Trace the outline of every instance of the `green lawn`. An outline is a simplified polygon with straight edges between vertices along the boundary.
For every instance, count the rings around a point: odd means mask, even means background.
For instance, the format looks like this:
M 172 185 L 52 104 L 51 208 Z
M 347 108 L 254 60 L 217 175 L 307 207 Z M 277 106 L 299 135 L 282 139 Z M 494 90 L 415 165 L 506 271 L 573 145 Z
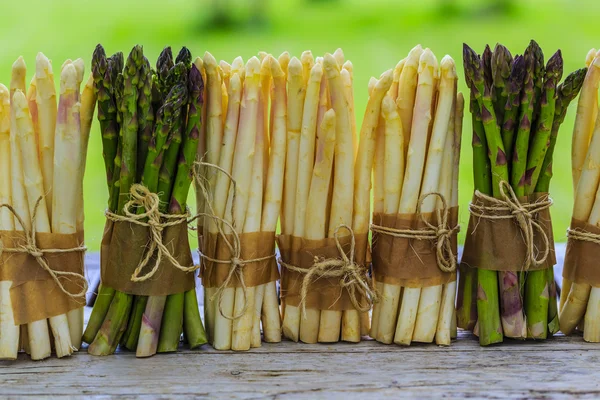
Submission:
M 1 81 L 8 85 L 11 64 L 21 54 L 33 68 L 36 53 L 41 50 L 59 66 L 66 58 L 83 57 L 88 64 L 95 45 L 101 42 L 109 53 L 119 50 L 128 51 L 136 43 L 144 44 L 145 54 L 153 61 L 164 45 L 188 46 L 196 56 L 208 50 L 218 59 L 231 60 L 240 54 L 246 59 L 262 49 L 277 55 L 286 49 L 296 56 L 308 48 L 318 55 L 342 46 L 347 58 L 354 62 L 356 108 L 359 121 L 367 99 L 367 83 L 370 76 L 378 76 L 385 70 L 391 68 L 417 43 L 431 48 L 440 59 L 447 52 L 459 63 L 460 90 L 466 90 L 462 81 L 461 46 L 465 41 L 480 52 L 486 42 L 492 45 L 500 41 L 514 52 L 522 52 L 531 38 L 536 39 L 549 56 L 558 48 L 562 48 L 566 71 L 581 68 L 588 49 L 600 46 L 597 16 L 600 12 L 598 0 L 518 1 L 511 13 L 501 15 L 485 12 L 482 8 L 485 1 L 464 0 L 453 2 L 459 12 L 440 11 L 440 1 L 422 0 L 413 5 L 397 5 L 392 1 L 301 1 L 269 0 L 262 23 L 230 30 L 208 30 L 205 23 L 212 2 L 192 0 L 145 0 L 63 1 L 25 0 L 13 3 L 0 24 L 0 71 Z M 90 249 L 98 250 L 104 221 L 103 213 L 107 196 L 98 126 L 96 122 L 92 131 L 85 184 L 86 214 L 86 236 Z M 555 176 L 552 184 L 554 227 L 557 241 L 565 240 L 565 230 L 570 219 L 572 200 L 569 147 L 575 111 L 573 105 L 563 126 L 555 156 Z M 465 118 L 461 173 L 461 222 L 466 226 L 468 215 L 466 208 L 472 192 L 472 174 L 470 166 L 470 117 Z M 231 7 L 245 2 L 237 0 L 232 2 Z

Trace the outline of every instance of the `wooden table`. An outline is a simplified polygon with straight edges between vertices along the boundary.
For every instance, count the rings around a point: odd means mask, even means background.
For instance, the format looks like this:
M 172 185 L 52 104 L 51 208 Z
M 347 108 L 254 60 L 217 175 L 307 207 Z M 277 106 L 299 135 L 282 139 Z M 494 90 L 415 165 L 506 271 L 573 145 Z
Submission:
M 406 397 L 545 398 L 600 397 L 600 345 L 585 343 L 580 336 L 570 337 L 559 336 L 543 342 L 510 342 L 483 349 L 470 334 L 462 332 L 451 347 L 443 348 L 432 345 L 413 345 L 409 347 L 387 346 L 368 340 L 359 344 L 309 345 L 286 342 L 278 344 L 264 344 L 261 348 L 242 353 L 216 351 L 208 345 L 197 351 L 182 351 L 176 354 L 159 355 L 146 359 L 136 359 L 133 353 L 121 352 L 109 357 L 92 357 L 84 349 L 69 359 L 51 359 L 39 362 L 30 362 L 24 354 L 15 362 L 0 361 L 0 396 L 44 395 L 155 397 L 193 396 L 231 398 L 351 398 Z

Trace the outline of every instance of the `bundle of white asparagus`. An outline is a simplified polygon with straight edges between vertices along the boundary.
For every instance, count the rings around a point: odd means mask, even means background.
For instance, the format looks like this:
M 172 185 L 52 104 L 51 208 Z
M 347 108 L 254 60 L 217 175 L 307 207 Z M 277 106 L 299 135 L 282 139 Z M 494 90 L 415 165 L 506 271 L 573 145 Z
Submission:
M 568 336 L 576 329 L 583 330 L 584 340 L 590 342 L 600 342 L 600 276 L 597 272 L 597 260 L 600 253 L 600 194 L 600 111 L 598 105 L 600 78 L 600 52 L 593 48 L 588 54 L 586 60 L 587 71 L 580 94 L 572 140 L 572 163 L 575 198 L 571 224 L 568 234 L 568 244 L 563 273 L 563 285 L 560 300 L 559 322 L 561 331 Z
M 96 100 L 93 93 L 91 77 L 80 94 L 80 87 L 84 74 L 84 62 L 80 59 L 67 61 L 62 65 L 60 75 L 60 91 L 57 102 L 52 64 L 42 53 L 37 53 L 35 73 L 28 90 L 26 86 L 26 64 L 21 56 L 13 63 L 10 90 L 0 84 L 0 170 L 4 177 L 0 181 L 0 204 L 11 205 L 12 211 L 7 207 L 0 208 L 0 239 L 10 239 L 11 231 L 23 233 L 76 235 L 83 240 L 83 177 L 90 127 Z M 83 298 L 78 299 L 77 306 L 60 315 L 53 315 L 18 326 L 14 322 L 27 317 L 27 312 L 13 308 L 11 293 L 13 281 L 0 279 L 0 359 L 15 359 L 19 350 L 24 349 L 34 361 L 49 357 L 53 348 L 58 358 L 68 356 L 80 348 L 83 329 Z M 39 296 L 47 310 L 56 304 L 68 302 L 68 295 L 54 286 L 45 286 L 34 281 L 23 301 L 28 302 Z M 18 254 L 10 254 L 5 243 L 4 254 L 0 266 L 0 278 L 6 277 L 6 265 L 10 271 L 9 258 Z M 76 266 L 83 280 L 83 257 L 79 253 L 80 265 Z M 41 261 L 33 266 L 42 277 Z M 36 288 L 50 288 L 45 293 L 33 292 Z M 35 258 L 31 252 L 24 257 Z M 44 254 L 43 259 L 54 256 Z
M 277 342 L 281 340 L 280 317 L 276 283 L 278 276 L 274 250 L 276 231 L 283 191 L 286 141 L 286 53 L 278 60 L 268 54 L 262 52 L 245 63 L 239 56 L 230 65 L 222 60 L 219 64 L 209 52 L 194 62 L 205 75 L 204 120 L 200 154 L 205 154 L 200 167 L 202 182 L 196 182 L 198 211 L 211 216 L 199 220 L 199 230 L 202 234 L 201 245 L 203 260 L 202 278 L 205 291 L 205 321 L 209 340 L 216 349 L 246 350 L 261 346 L 261 325 L 265 342 Z
M 369 226 L 371 174 L 375 150 L 375 132 L 382 99 L 392 83 L 392 71 L 385 72 L 377 82 L 369 100 L 360 134 L 360 145 L 357 141 L 353 94 L 353 69 L 351 61 L 345 61 L 343 51 L 339 49 L 315 60 L 310 51 L 304 52 L 300 59 L 292 58 L 289 62 L 287 74 L 287 152 L 279 245 L 282 256 L 282 279 L 283 335 L 289 339 L 308 343 L 340 341 L 358 342 L 369 331 L 368 309 L 360 312 L 355 301 L 350 301 L 348 288 L 343 286 L 344 276 L 340 276 L 339 258 L 347 257 L 355 262 L 349 271 L 356 274 L 351 281 L 362 286 L 366 281 L 365 270 Z M 352 251 L 348 244 L 356 241 L 356 253 L 342 256 L 336 248 L 338 244 L 345 244 L 344 252 Z M 333 249 L 332 254 L 325 255 L 327 246 Z M 300 266 L 303 256 L 307 265 Z M 361 304 L 368 300 L 361 296 Z M 303 267 L 299 274 L 297 267 Z
M 435 246 L 439 237 L 433 240 L 404 236 L 407 228 L 415 229 L 417 220 L 435 218 L 437 210 L 447 211 L 458 206 L 458 170 L 464 97 L 457 93 L 457 76 L 453 59 L 446 55 L 439 64 L 433 52 L 418 45 L 394 68 L 393 83 L 384 97 L 378 124 L 374 172 L 374 224 L 380 224 L 386 217 L 393 222 L 386 233 L 374 225 L 373 254 L 373 269 L 380 301 L 374 306 L 370 336 L 382 343 L 391 344 L 410 345 L 412 341 L 428 343 L 435 341 L 440 345 L 449 345 L 456 329 L 454 301 L 456 290 L 456 274 L 452 273 L 443 278 L 444 274 L 436 265 Z M 405 254 L 398 257 L 400 239 L 404 241 Z M 417 253 L 416 246 L 426 247 L 429 256 Z M 373 77 L 369 90 L 378 90 Z M 433 275 L 421 276 L 429 268 Z M 383 240 L 391 244 L 384 250 Z M 450 218 L 451 225 L 457 223 Z M 404 219 L 408 225 L 401 224 Z M 455 225 L 444 228 L 452 229 Z

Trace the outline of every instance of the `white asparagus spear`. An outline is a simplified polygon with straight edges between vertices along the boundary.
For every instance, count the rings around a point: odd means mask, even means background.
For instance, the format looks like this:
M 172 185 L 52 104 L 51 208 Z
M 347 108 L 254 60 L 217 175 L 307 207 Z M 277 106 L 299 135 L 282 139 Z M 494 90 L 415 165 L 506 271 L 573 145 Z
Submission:
M 453 180 L 453 170 L 456 155 L 454 150 L 456 137 L 455 131 L 456 127 L 455 121 L 457 104 L 456 82 L 454 88 L 452 111 L 447 129 L 448 131 L 446 139 L 441 169 L 440 182 L 438 186 L 438 191 L 444 196 L 448 207 L 452 207 L 454 189 Z M 435 335 L 436 344 L 441 345 L 450 345 L 451 339 L 451 332 L 452 318 L 454 311 L 454 302 L 456 295 L 456 280 L 443 285 L 440 307 L 437 318 L 437 325 Z M 441 208 L 442 204 L 441 200 L 437 198 L 437 208 Z M 444 74 L 442 71 L 442 77 L 440 83 L 441 88 L 444 84 Z M 422 292 L 422 300 L 425 293 Z M 440 90 L 440 100 L 442 93 Z
M 255 134 L 254 153 L 252 163 L 252 170 L 243 229 L 243 233 L 252 233 L 260 231 L 262 216 L 263 184 L 264 176 L 263 159 L 265 155 L 264 148 L 267 143 L 264 134 L 264 102 L 262 89 L 259 89 L 255 121 Z M 233 321 L 233 327 L 232 350 L 247 350 L 251 347 L 261 347 L 260 329 L 259 327 L 257 339 L 253 334 L 253 327 L 256 322 L 260 326 L 260 315 L 262 304 L 262 298 L 264 294 L 264 285 L 254 287 L 248 287 L 245 294 L 243 288 L 236 288 L 234 314 L 239 315 L 245 305 L 246 309 L 244 313 L 240 318 Z M 268 61 L 261 64 L 260 74 L 262 78 L 264 66 L 268 65 Z M 256 303 L 260 304 L 257 312 Z
M 318 340 L 318 334 L 321 311 L 317 309 L 307 308 L 305 317 L 301 319 L 300 328 L 300 337 L 303 342 L 308 343 L 316 343 Z M 317 148 L 322 148 L 326 145 L 321 142 L 326 141 L 323 122 L 330 105 L 327 81 L 324 77 L 321 81 L 319 91 L 319 101 L 317 115 Z M 330 212 L 330 206 L 329 202 L 331 194 L 331 172 L 329 176 L 330 181 L 328 185 L 328 195 L 325 205 L 324 214 L 318 214 L 324 216 L 323 225 L 324 231 L 327 231 Z M 317 57 L 316 62 L 322 66 L 323 64 L 323 57 Z M 308 218 L 308 214 L 305 216 Z
M 304 86 L 307 86 L 311 73 L 312 68 L 315 64 L 314 56 L 310 50 L 309 50 L 302 52 L 300 60 L 302 64 L 302 68 L 303 72 L 302 73 L 304 82 Z
M 405 61 L 406 63 L 406 58 L 398 62 L 398 63 L 395 67 L 393 73 L 393 79 L 392 84 L 389 91 L 388 90 L 388 95 L 391 97 L 394 102 L 395 103 L 398 97 L 399 87 L 399 82 L 400 76 L 404 67 Z
M 54 77 L 51 62 L 41 51 L 36 57 L 36 79 L 37 93 L 36 97 L 38 108 L 39 142 L 40 163 L 42 167 L 44 189 L 47 196 L 46 201 L 48 210 L 51 209 L 52 193 L 53 186 L 54 140 L 57 107 Z M 51 217 L 51 210 L 48 216 Z
M 441 61 L 440 65 L 441 77 L 439 83 L 438 101 L 429 146 L 427 153 L 427 158 L 420 195 L 424 196 L 430 193 L 441 191 L 448 203 L 451 199 L 451 173 L 445 176 L 442 175 L 442 166 L 448 166 L 448 172 L 451 172 L 450 167 L 452 163 L 452 143 L 454 132 L 454 105 L 456 97 L 456 72 L 454 60 L 449 56 L 445 56 Z M 422 288 L 412 340 L 418 342 L 431 343 L 435 336 L 438 317 L 440 310 L 443 285 L 436 285 Z M 432 213 L 438 204 L 438 199 L 434 196 L 430 196 L 422 202 L 421 213 Z M 446 141 L 450 139 L 450 146 L 446 146 Z M 447 156 L 450 160 L 444 161 Z M 443 176 L 445 182 L 441 182 Z
M 344 224 L 348 226 L 352 226 L 353 208 L 353 194 L 354 172 L 353 165 L 354 157 L 352 131 L 349 111 L 339 67 L 334 57 L 330 54 L 325 54 L 323 64 L 328 82 L 332 106 L 336 114 L 336 137 L 334 183 L 328 237 L 332 237 L 340 225 Z M 319 342 L 337 342 L 340 336 L 342 312 L 330 310 L 322 310 L 319 331 Z M 341 230 L 340 235 L 348 235 L 347 231 Z
M 77 233 L 79 211 L 82 205 L 79 194 L 83 189 L 82 181 L 83 177 L 83 142 L 80 115 L 80 88 L 83 65 L 74 63 L 65 67 L 61 73 L 60 97 L 57 115 L 54 150 L 55 157 L 53 182 L 55 182 L 56 189 L 53 193 L 52 205 L 53 209 L 51 225 L 54 233 L 70 234 Z M 70 331 L 71 345 L 72 349 L 79 349 L 83 330 L 83 308 L 73 310 L 67 314 L 68 326 Z M 61 333 L 56 331 L 53 317 L 50 321 L 56 341 Z M 76 182 L 72 182 L 72 176 L 76 176 Z
M 259 96 L 260 62 L 257 57 L 252 57 L 246 64 L 244 87 L 244 91 L 241 105 L 237 136 L 232 167 L 232 176 L 236 184 L 236 191 L 235 196 L 230 192 L 225 213 L 226 219 L 233 224 L 238 233 L 242 234 L 248 205 L 253 162 L 255 152 L 256 130 L 256 124 Z M 232 345 L 232 322 L 224 317 L 218 310 L 218 301 L 216 305 L 214 347 L 218 349 L 230 349 Z M 233 314 L 237 291 L 233 288 L 226 288 L 223 294 L 222 305 L 224 313 L 229 316 Z M 253 297 L 253 293 L 248 293 L 248 305 L 252 313 Z
M 37 94 L 37 89 L 35 75 L 34 75 L 31 80 L 26 96 L 28 104 L 36 138 L 36 142 L 39 143 L 39 130 L 38 113 L 37 98 L 36 100 Z
M 307 207 L 315 154 L 315 150 L 317 119 L 321 82 L 323 75 L 323 67 L 318 63 L 312 67 L 307 84 L 307 89 L 304 102 L 298 161 L 298 167 L 295 202 L 296 203 L 293 233 L 295 237 L 304 237 L 306 232 L 305 227 L 306 214 L 310 211 Z M 309 318 L 307 312 L 307 319 L 300 319 L 299 339 L 306 343 L 316 343 L 316 338 L 314 326 L 316 321 L 318 327 L 318 322 L 313 317 Z M 315 314 L 312 310 L 310 314 Z
M 27 191 L 25 187 L 23 166 L 20 146 L 17 133 L 17 122 L 15 109 L 13 102 L 14 93 L 18 90 L 25 91 L 25 81 L 26 67 L 23 58 L 19 57 L 12 67 L 12 71 L 10 88 L 11 102 L 11 163 L 12 185 L 12 201 L 13 206 L 26 225 L 27 229 L 31 229 L 31 221 Z M 46 320 L 41 320 L 27 324 L 28 338 L 28 342 L 27 346 L 30 350 L 31 356 L 33 360 L 43 359 L 49 357 L 51 348 L 48 330 L 48 325 Z M 15 229 L 19 231 L 23 228 L 15 223 Z
M 284 182 L 284 189 L 281 219 L 281 230 L 284 235 L 292 235 L 294 227 L 295 201 L 297 181 L 300 138 L 304 101 L 306 91 L 302 75 L 302 63 L 295 57 L 290 60 L 288 67 L 287 82 L 288 87 L 287 108 L 287 139 L 286 164 Z M 283 317 L 283 335 L 288 338 L 297 342 L 299 338 L 300 312 L 299 308 L 285 305 L 285 311 Z
M 358 140 L 356 122 L 354 103 L 353 82 L 353 64 L 349 60 L 344 63 L 340 73 L 343 83 L 345 96 L 348 103 L 348 109 L 350 117 L 351 126 L 352 130 L 353 146 L 355 154 L 354 155 L 356 159 L 358 148 Z
M 384 209 L 384 164 L 385 142 L 385 122 L 382 115 L 380 114 L 377 127 L 376 139 L 375 158 L 373 172 L 373 213 L 381 213 Z M 380 309 L 381 301 L 374 305 L 372 315 L 371 328 L 369 335 L 373 338 L 378 338 Z M 369 96 L 370 96 L 378 80 L 374 77 L 371 77 L 368 83 L 367 90 Z M 381 295 L 383 289 L 383 282 L 375 282 L 376 288 Z
M 285 51 L 278 57 L 278 61 L 283 72 L 286 80 L 287 81 L 288 70 L 288 66 L 290 62 L 290 54 L 286 51 Z
M 573 132 L 571 156 L 572 156 L 572 166 L 573 184 L 576 191 L 580 177 L 583 168 L 585 168 L 584 163 L 590 142 L 595 122 L 594 115 L 598 109 L 598 93 L 600 81 L 600 57 L 596 56 L 589 66 L 579 97 L 577 109 L 577 116 Z
M 595 200 L 600 197 L 600 190 L 599 186 L 600 178 L 600 114 L 596 120 L 595 127 L 583 166 L 575 195 L 575 201 L 573 209 L 572 218 L 582 221 L 587 221 L 592 223 L 599 220 L 600 214 L 600 208 L 594 206 Z M 560 330 L 566 335 L 570 334 L 576 327 L 583 317 L 585 312 L 591 290 L 590 284 L 580 284 L 572 282 L 570 290 L 567 295 L 564 305 L 559 314 Z M 578 114 L 578 119 L 584 117 Z
M 383 190 L 385 194 L 382 213 L 390 214 L 396 214 L 398 210 L 404 173 L 404 156 L 402 123 L 393 98 L 388 94 L 384 99 L 382 105 L 382 112 L 385 123 L 385 138 Z M 381 294 L 380 301 L 376 306 L 377 318 L 373 319 L 372 327 L 378 326 L 371 334 L 374 338 L 383 343 L 390 344 L 392 340 L 398 312 L 398 307 L 401 294 L 401 286 L 381 283 L 379 289 Z
M 428 49 L 424 49 L 419 61 L 418 84 L 415 100 L 414 113 L 412 120 L 411 131 L 402 193 L 399 205 L 399 214 L 414 214 L 417 210 L 424 167 L 427 150 L 427 143 L 429 127 L 431 119 L 431 107 L 434 94 L 434 79 L 438 66 L 434 54 Z M 417 288 L 404 288 L 394 341 L 397 344 L 409 345 L 412 339 L 421 289 Z M 408 66 L 404 65 L 403 74 Z
M 360 134 L 360 141 L 354 171 L 354 181 L 353 228 L 355 235 L 363 235 L 368 234 L 370 217 L 370 199 L 371 177 L 375 152 L 377 127 L 381 113 L 381 104 L 392 83 L 393 71 L 389 70 L 384 73 L 373 89 L 368 101 L 363 118 Z M 345 311 L 342 326 L 342 340 L 356 342 L 360 341 L 360 330 L 357 331 L 354 320 L 358 319 L 358 312 L 354 310 Z
M 11 164 L 10 141 L 10 97 L 9 90 L 4 85 L 0 84 L 0 170 L 4 177 L 0 182 L 0 204 L 11 204 L 12 200 L 11 191 Z M 10 292 L 12 281 L 0 281 L 0 360 L 16 360 L 19 349 L 19 326 L 14 324 L 14 317 Z M 0 230 L 12 231 L 14 228 L 13 216 L 5 207 L 0 210 Z
M 423 53 L 422 45 L 417 45 L 408 54 L 399 78 L 399 84 L 397 104 L 399 109 L 399 113 L 402 121 L 404 137 L 404 146 L 405 152 L 408 152 L 409 146 L 409 142 L 412 132 L 412 121 L 415 102 L 415 98 L 417 89 L 417 80 L 418 70 L 420 63 L 420 58 Z
M 231 173 L 240 114 L 240 107 L 242 91 L 242 85 L 237 69 L 230 78 L 229 91 L 228 95 L 229 99 L 224 131 L 223 140 L 218 166 L 228 173 Z M 213 194 L 213 209 L 214 215 L 220 218 L 224 218 L 227 199 L 230 191 L 231 183 L 230 178 L 224 173 L 219 172 L 216 177 L 216 182 Z M 217 305 L 213 298 L 216 288 L 204 288 L 207 293 L 206 301 L 205 323 L 210 332 L 209 336 L 214 339 L 215 313 L 218 313 Z M 209 229 L 211 234 L 216 235 L 218 231 L 216 224 L 209 224 Z M 211 248 L 209 254 L 214 254 L 216 248 Z
M 206 52 L 203 59 L 203 63 L 206 73 L 207 98 L 205 100 L 207 104 L 206 135 L 207 141 L 207 162 L 213 164 L 218 164 L 219 160 L 223 136 L 223 123 L 222 116 L 223 112 L 222 105 L 223 100 L 222 97 L 221 80 L 217 70 L 217 62 L 210 52 Z M 217 172 L 209 169 L 208 174 L 211 185 L 211 191 L 216 181 Z
M 283 193 L 283 184 L 286 150 L 286 117 L 286 96 L 286 80 L 285 75 L 278 61 L 270 55 L 270 66 L 273 79 L 273 90 L 271 107 L 273 111 L 270 147 L 271 148 L 265 195 L 263 206 L 263 213 L 261 227 L 261 231 L 268 232 L 275 232 L 280 212 Z M 270 282 L 265 289 L 262 311 L 262 320 L 264 340 L 272 343 L 281 341 L 281 317 L 279 311 L 276 282 Z
M 14 113 L 16 121 L 17 138 L 19 146 L 23 173 L 24 186 L 27 193 L 30 216 L 36 212 L 35 226 L 36 232 L 51 233 L 51 228 L 45 201 L 41 201 L 36 209 L 37 200 L 44 195 L 43 180 L 39 162 L 36 156 L 37 148 L 33 126 L 29 113 L 28 104 L 24 94 L 21 90 L 16 90 L 13 96 L 13 101 L 11 105 L 14 109 Z M 29 323 L 28 326 L 30 343 L 32 354 L 32 359 L 42 359 L 50 356 L 50 343 L 46 319 Z M 55 316 L 56 327 L 62 327 L 55 343 L 58 357 L 72 354 L 71 344 L 66 315 L 59 319 Z
M 262 211 L 264 192 L 266 191 L 269 157 L 269 104 L 271 80 L 270 61 L 268 54 L 261 52 L 260 88 L 259 95 L 259 105 L 257 117 L 257 132 L 256 151 L 261 153 L 255 157 L 255 162 L 262 161 L 260 169 L 253 170 L 253 175 L 257 178 L 252 182 L 251 192 L 244 230 L 248 232 L 256 232 L 261 230 L 262 220 Z M 251 347 L 261 347 L 261 329 L 260 325 L 265 288 L 265 284 L 255 286 L 254 311 L 251 335 Z M 260 167 L 257 165 L 252 168 Z
M 339 48 L 334 51 L 333 55 L 338 65 L 342 66 L 344 64 L 345 60 L 345 56 L 343 50 L 340 48 Z
M 598 50 L 594 48 L 590 49 L 586 56 L 585 63 L 586 67 L 590 68 L 589 67 L 593 61 L 597 54 Z
M 320 139 L 316 151 L 315 162 L 312 174 L 308 199 L 308 206 L 311 211 L 305 215 L 306 219 L 305 226 L 306 226 L 305 237 L 309 240 L 321 240 L 325 238 L 326 234 L 326 218 L 327 210 L 326 203 L 328 200 L 329 184 L 331 176 L 334 156 L 335 140 L 335 112 L 331 109 L 325 113 L 319 130 L 320 132 Z M 320 316 L 319 310 L 314 310 L 307 308 L 307 318 L 301 321 L 300 329 L 301 340 L 306 343 L 316 343 L 318 339 Z M 309 312 L 316 311 L 311 315 Z

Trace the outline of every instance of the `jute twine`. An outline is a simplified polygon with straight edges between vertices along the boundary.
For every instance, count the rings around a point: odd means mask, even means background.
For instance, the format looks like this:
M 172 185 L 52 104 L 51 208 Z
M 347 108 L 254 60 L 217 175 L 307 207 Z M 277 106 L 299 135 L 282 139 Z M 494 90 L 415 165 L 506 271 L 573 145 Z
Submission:
M 235 217 L 232 222 L 216 215 L 212 203 L 209 189 L 209 185 L 199 172 L 200 167 L 207 167 L 212 168 L 226 175 L 232 184 L 232 215 L 235 214 L 233 208 L 235 204 L 236 190 L 236 182 L 231 175 L 225 170 L 217 165 L 200 161 L 196 161 L 194 171 L 194 180 L 202 192 L 202 196 L 206 199 L 205 206 L 208 212 L 204 212 L 196 214 L 193 219 L 204 217 L 212 219 L 218 231 L 219 239 L 223 241 L 228 249 L 231 255 L 230 259 L 216 259 L 198 251 L 200 258 L 212 263 L 229 265 L 229 271 L 226 278 L 211 298 L 211 302 L 218 298 L 218 305 L 220 314 L 225 318 L 229 320 L 234 320 L 238 319 L 244 315 L 248 308 L 247 293 L 247 287 L 244 278 L 243 270 L 246 265 L 253 263 L 265 261 L 275 257 L 274 254 L 268 256 L 250 259 L 241 259 L 241 240 L 235 225 Z M 244 305 L 239 312 L 232 315 L 226 315 L 222 307 L 222 302 L 225 290 L 231 283 L 234 278 L 237 278 L 243 291 Z M 227 227 L 227 233 L 231 234 L 231 241 L 227 236 L 224 227 Z
M 475 197 L 493 204 L 488 206 L 471 202 L 469 208 L 471 215 L 479 218 L 492 220 L 509 219 L 514 219 L 521 231 L 526 248 L 526 263 L 525 268 L 532 266 L 538 266 L 545 263 L 550 253 L 550 242 L 548 237 L 540 223 L 536 221 L 535 215 L 539 212 L 549 208 L 553 203 L 552 199 L 547 196 L 541 197 L 537 200 L 531 203 L 522 204 L 519 200 L 509 183 L 505 181 L 500 181 L 499 186 L 500 194 L 502 198 L 498 199 L 484 194 L 475 190 Z M 536 255 L 536 248 L 534 242 L 536 230 L 543 243 L 543 250 Z
M 196 270 L 197 266 L 186 267 L 180 264 L 174 257 L 164 244 L 162 235 L 165 228 L 181 224 L 187 224 L 190 216 L 188 209 L 185 214 L 166 214 L 159 211 L 160 201 L 159 196 L 155 193 L 150 192 L 146 187 L 140 184 L 133 184 L 130 189 L 130 199 L 124 206 L 123 211 L 124 215 L 119 215 L 107 210 L 105 213 L 106 218 L 114 222 L 127 222 L 141 226 L 148 227 L 151 234 L 151 240 L 143 258 L 132 274 L 131 281 L 136 282 L 143 282 L 153 277 L 158 269 L 163 257 L 167 259 L 174 267 L 184 272 L 190 272 Z M 156 254 L 156 260 L 152 269 L 145 274 L 140 276 L 141 272 L 149 263 L 155 252 Z M 129 210 L 136 210 L 141 207 L 145 208 L 145 212 L 138 214 Z
M 375 233 L 386 235 L 398 238 L 402 238 L 420 240 L 429 240 L 435 243 L 436 249 L 436 258 L 438 268 L 444 272 L 455 272 L 457 265 L 457 255 L 453 253 L 451 240 L 452 236 L 460 231 L 460 225 L 450 228 L 449 225 L 449 218 L 450 214 L 445 197 L 441 193 L 433 192 L 420 197 L 417 211 L 422 221 L 427 227 L 423 229 L 398 229 L 375 224 L 371 224 L 371 231 Z M 439 198 L 442 204 L 441 208 L 436 209 L 438 225 L 434 225 L 428 221 L 421 212 L 421 208 L 424 201 L 428 196 L 435 196 Z
M 279 257 L 278 262 L 287 269 L 304 275 L 301 288 L 301 300 L 299 305 L 302 309 L 303 317 L 306 318 L 306 300 L 311 283 L 321 278 L 330 278 L 337 279 L 340 287 L 347 290 L 352 304 L 357 311 L 364 312 L 368 312 L 374 303 L 379 301 L 379 297 L 371 279 L 367 278 L 368 269 L 363 266 L 359 265 L 355 262 L 355 238 L 353 230 L 348 225 L 342 224 L 336 228 L 334 235 L 335 243 L 339 252 L 340 258 L 321 259 L 315 256 L 314 262 L 310 268 L 303 268 L 286 263 Z M 342 247 L 340 240 L 339 233 L 340 229 L 345 229 L 349 231 L 351 240 L 350 256 L 348 257 Z M 365 299 L 366 303 L 361 304 L 359 297 Z
M 569 228 L 567 230 L 567 237 L 568 239 L 584 241 L 593 243 L 600 244 L 600 234 L 593 233 L 577 228 L 573 229 Z
M 33 257 L 42 269 L 48 273 L 59 288 L 64 294 L 70 298 L 83 298 L 87 292 L 88 286 L 87 281 L 83 275 L 75 272 L 63 271 L 56 271 L 51 268 L 45 258 L 45 254 L 60 254 L 78 252 L 85 252 L 88 248 L 82 246 L 66 249 L 42 249 L 37 246 L 35 223 L 40 203 L 45 200 L 40 196 L 36 202 L 31 220 L 32 229 L 28 229 L 22 218 L 10 204 L 0 204 L 0 208 L 6 208 L 14 217 L 22 229 L 25 237 L 25 243 L 13 248 L 9 248 L 5 247 L 3 241 L 0 239 L 0 259 L 4 253 L 27 254 Z M 81 292 L 73 293 L 67 290 L 61 281 L 61 278 L 66 279 L 72 278 L 81 282 Z

